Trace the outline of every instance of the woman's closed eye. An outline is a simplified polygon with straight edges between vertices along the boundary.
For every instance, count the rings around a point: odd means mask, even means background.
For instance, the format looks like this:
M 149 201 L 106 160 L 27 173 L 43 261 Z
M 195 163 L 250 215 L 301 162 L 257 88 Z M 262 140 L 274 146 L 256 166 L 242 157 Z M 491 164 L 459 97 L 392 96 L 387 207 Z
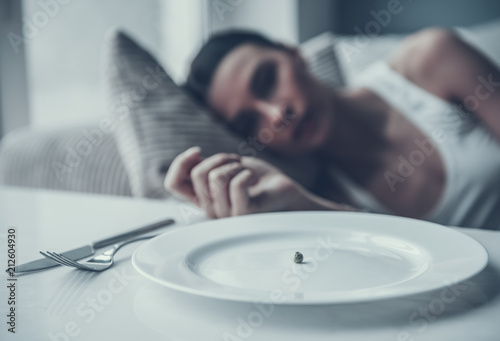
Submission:
M 254 73 L 251 81 L 250 90 L 254 96 L 260 99 L 267 99 L 271 97 L 276 86 L 277 76 L 277 65 L 275 61 L 268 60 L 261 63 L 256 69 Z

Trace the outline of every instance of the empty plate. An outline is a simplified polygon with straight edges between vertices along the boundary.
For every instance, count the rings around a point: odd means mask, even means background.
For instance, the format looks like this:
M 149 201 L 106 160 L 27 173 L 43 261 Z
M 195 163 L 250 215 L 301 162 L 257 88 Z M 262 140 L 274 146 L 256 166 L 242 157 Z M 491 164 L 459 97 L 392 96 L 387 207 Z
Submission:
M 248 302 L 259 302 L 279 304 L 323 304 L 359 302 L 419 293 L 447 286 L 475 275 L 486 266 L 488 258 L 486 250 L 480 243 L 459 231 L 436 224 L 418 220 L 377 214 L 341 212 L 287 212 L 259 214 L 208 221 L 189 226 L 175 228 L 141 245 L 134 254 L 132 261 L 135 268 L 146 277 L 168 287 L 188 293 L 214 298 Z M 295 263 L 295 252 L 300 252 L 304 258 L 301 263 Z

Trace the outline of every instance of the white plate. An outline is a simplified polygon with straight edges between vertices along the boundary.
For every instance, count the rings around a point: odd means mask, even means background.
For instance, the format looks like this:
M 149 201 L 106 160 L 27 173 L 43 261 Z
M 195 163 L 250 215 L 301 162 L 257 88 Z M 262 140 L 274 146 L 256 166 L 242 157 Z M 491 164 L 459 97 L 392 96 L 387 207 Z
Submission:
M 323 304 L 357 302 L 414 294 L 440 288 L 468 278 L 478 273 L 486 266 L 488 258 L 486 250 L 479 242 L 455 230 L 435 224 L 418 220 L 374 214 L 337 212 L 289 212 L 252 215 L 204 222 L 189 226 L 176 228 L 141 245 L 134 254 L 132 260 L 134 267 L 147 278 L 174 289 L 193 294 L 215 298 L 247 302 L 262 302 L 280 304 Z M 304 262 L 298 265 L 293 261 L 296 250 L 304 255 Z

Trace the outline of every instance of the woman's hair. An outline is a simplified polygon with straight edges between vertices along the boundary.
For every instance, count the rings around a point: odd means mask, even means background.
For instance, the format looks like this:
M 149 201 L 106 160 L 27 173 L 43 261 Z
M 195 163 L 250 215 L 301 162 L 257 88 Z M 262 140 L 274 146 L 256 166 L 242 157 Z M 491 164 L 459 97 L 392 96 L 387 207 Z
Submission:
M 207 43 L 203 46 L 193 61 L 190 70 L 184 89 L 191 95 L 198 100 L 204 103 L 206 102 L 206 96 L 215 71 L 222 60 L 230 51 L 243 44 L 250 44 L 277 49 L 285 49 L 282 45 L 271 40 L 255 32 L 239 30 L 231 30 L 211 36 Z

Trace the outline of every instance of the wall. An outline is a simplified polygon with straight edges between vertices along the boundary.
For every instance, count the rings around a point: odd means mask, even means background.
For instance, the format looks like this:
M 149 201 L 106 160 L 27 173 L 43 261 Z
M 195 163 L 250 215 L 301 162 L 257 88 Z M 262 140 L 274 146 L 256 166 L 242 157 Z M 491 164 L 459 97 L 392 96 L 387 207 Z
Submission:
M 74 125 L 88 122 L 92 123 L 108 114 L 107 103 L 103 94 L 102 67 L 105 34 L 110 29 L 118 27 L 123 28 L 137 39 L 139 43 L 155 53 L 161 52 L 160 17 L 158 0 L 125 1 L 121 0 L 71 0 L 59 1 L 37 0 L 23 0 L 23 11 L 24 33 L 26 37 L 27 67 L 31 112 L 30 125 L 36 128 L 49 128 L 65 125 Z
M 17 0 L 2 0 L 0 4 L 0 38 L 0 138 L 7 132 L 19 127 L 25 126 L 29 124 L 29 109 L 27 97 L 27 90 L 25 66 L 25 54 L 24 44 L 20 43 L 23 40 L 20 38 L 21 30 L 21 21 L 17 19 L 21 18 L 21 3 Z
M 169 74 L 175 81 L 179 83 L 183 82 L 189 69 L 190 62 L 207 37 L 209 31 L 207 13 L 209 1 L 205 0 L 186 0 L 182 1 L 174 0 L 163 0 L 160 2 L 161 22 L 161 31 L 163 43 L 163 47 L 161 55 L 164 63 Z
M 330 31 L 334 32 L 338 31 L 338 26 L 339 22 L 337 17 L 339 12 L 339 6 L 340 0 L 298 0 L 298 7 L 299 41 L 303 42 L 317 35 L 326 31 Z
M 275 39 L 294 44 L 298 42 L 298 29 L 297 0 L 210 0 L 209 10 L 211 11 L 210 20 L 210 25 L 212 32 L 232 28 L 239 28 L 256 30 Z
M 459 25 L 464 26 L 471 25 L 476 23 L 494 19 L 500 16 L 500 1 L 496 0 L 380 0 L 375 0 L 371 1 L 361 0 L 341 0 L 338 9 L 341 14 L 338 18 L 338 28 L 337 32 L 345 34 L 354 34 L 356 25 L 364 32 L 366 24 L 374 19 L 372 11 L 376 13 L 386 9 L 391 2 L 399 3 L 401 12 L 396 15 L 392 15 L 389 24 L 385 27 L 383 27 L 381 33 L 389 33 L 412 32 L 428 26 L 441 26 L 446 27 Z

